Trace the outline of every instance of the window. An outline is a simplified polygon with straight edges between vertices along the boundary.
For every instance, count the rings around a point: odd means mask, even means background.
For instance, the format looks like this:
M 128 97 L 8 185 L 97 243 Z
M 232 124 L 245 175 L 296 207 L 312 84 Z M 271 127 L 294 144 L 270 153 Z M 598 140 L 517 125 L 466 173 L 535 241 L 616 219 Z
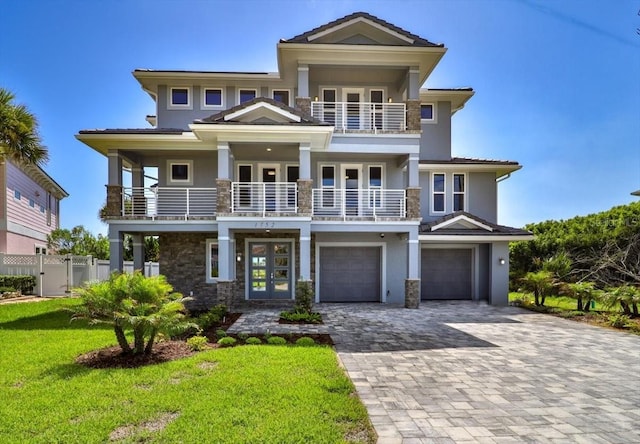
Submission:
M 193 181 L 192 175 L 193 163 L 192 161 L 168 161 L 168 183 L 177 183 L 182 184 L 191 185 Z
M 18 200 L 22 199 L 21 198 L 21 194 L 19 190 L 18 192 L 17 188 L 15 191 L 14 189 L 14 198 Z
M 445 211 L 445 173 L 435 173 L 432 177 L 432 192 L 433 196 L 432 201 L 432 212 L 436 213 Z
M 35 202 L 34 200 L 30 198 L 29 201 L 29 206 L 33 208 L 35 208 Z
M 382 205 L 382 166 L 369 166 L 369 190 L 370 195 L 369 202 L 370 207 L 380 208 Z
M 421 114 L 421 120 L 426 121 L 434 121 L 434 105 L 432 104 L 421 104 L 420 110 Z
M 190 95 L 190 88 L 186 87 L 170 87 L 170 106 L 172 107 L 187 108 L 191 106 Z
M 209 282 L 216 282 L 219 277 L 219 254 L 218 243 L 217 239 L 208 239 L 206 242 L 206 268 L 207 272 L 206 281 Z
M 331 165 L 321 166 L 321 172 L 322 200 L 322 207 L 335 207 L 335 166 Z
M 46 247 L 40 246 L 35 246 L 35 254 L 41 254 L 45 255 L 47 254 L 47 250 Z
M 45 209 L 43 205 L 39 205 L 39 209 L 40 213 L 44 213 L 43 214 L 45 213 Z
M 251 196 L 252 169 L 252 165 L 238 165 L 238 180 L 241 184 L 239 185 L 238 194 L 236 198 L 238 202 L 234 202 L 234 205 L 241 206 L 251 206 Z
M 288 106 L 290 105 L 289 95 L 289 91 L 287 90 L 274 90 L 272 94 L 273 94 L 273 99 L 277 102 L 279 102 L 284 104 Z
M 257 91 L 254 89 L 240 89 L 239 92 L 239 103 L 241 104 L 248 101 L 255 99 L 257 95 Z
M 286 167 L 287 175 L 287 181 L 290 183 L 296 184 L 296 186 L 294 186 L 287 188 L 287 202 L 290 207 L 294 207 L 296 204 L 296 192 L 297 186 L 297 182 L 299 178 L 299 165 L 289 165 Z
M 203 88 L 203 107 L 223 107 L 223 90 L 220 88 Z
M 335 124 L 336 120 L 336 96 L 337 94 L 335 89 L 323 89 L 322 91 L 323 111 L 323 115 L 321 119 L 325 122 L 332 124 Z
M 465 211 L 465 174 L 453 174 L 453 211 Z
M 376 129 L 383 129 L 383 111 L 384 91 L 380 90 L 370 90 L 370 101 L 373 105 L 371 110 L 373 123 Z
M 51 226 L 52 220 L 52 210 L 51 212 L 52 207 L 51 203 L 52 195 L 49 193 L 47 193 L 46 203 L 47 205 L 47 225 L 50 226 Z

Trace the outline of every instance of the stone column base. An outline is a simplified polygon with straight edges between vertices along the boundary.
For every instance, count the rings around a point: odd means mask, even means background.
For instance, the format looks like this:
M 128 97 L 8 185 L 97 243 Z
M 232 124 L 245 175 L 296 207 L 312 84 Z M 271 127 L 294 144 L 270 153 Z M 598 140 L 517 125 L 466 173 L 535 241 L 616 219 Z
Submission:
M 417 309 L 419 307 L 420 299 L 420 279 L 405 279 L 405 308 Z
M 217 303 L 225 305 L 230 308 L 235 301 L 235 282 L 231 281 L 219 280 L 217 283 Z

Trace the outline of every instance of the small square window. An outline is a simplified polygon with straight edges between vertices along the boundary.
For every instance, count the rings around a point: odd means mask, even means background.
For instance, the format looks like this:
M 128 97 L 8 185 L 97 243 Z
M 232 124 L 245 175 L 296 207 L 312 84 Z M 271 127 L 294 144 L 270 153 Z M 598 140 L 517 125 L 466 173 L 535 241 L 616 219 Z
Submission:
M 29 199 L 29 206 L 33 208 L 35 208 L 35 201 L 33 199 Z
M 289 91 L 287 90 L 274 90 L 273 93 L 273 99 L 277 102 L 283 103 L 284 104 L 288 106 L 290 104 L 289 99 Z
M 187 164 L 171 164 L 171 181 L 189 181 L 189 169 Z
M 242 103 L 252 100 L 256 98 L 256 90 L 250 89 L 241 89 L 239 92 L 239 102 Z
M 189 106 L 189 88 L 171 88 L 171 105 L 176 106 Z
M 16 190 L 14 190 L 14 198 L 18 200 L 22 199 L 21 198 L 21 195 L 20 191 Z
M 45 212 L 45 207 L 41 205 L 39 207 L 40 212 L 44 214 Z
M 207 88 L 204 93 L 204 102 L 205 106 L 222 106 L 222 89 L 216 88 L 211 89 Z
M 422 104 L 420 108 L 421 114 L 421 119 L 424 120 L 434 120 L 433 105 L 431 104 Z

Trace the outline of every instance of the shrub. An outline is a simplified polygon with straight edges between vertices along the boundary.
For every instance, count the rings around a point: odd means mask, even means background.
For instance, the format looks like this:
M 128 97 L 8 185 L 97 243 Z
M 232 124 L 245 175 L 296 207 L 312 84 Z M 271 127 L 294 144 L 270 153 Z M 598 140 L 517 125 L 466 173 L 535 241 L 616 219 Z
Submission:
M 240 332 L 242 333 L 238 333 L 237 338 L 244 342 L 247 340 L 248 336 L 248 334 L 244 332 Z
M 245 341 L 246 344 L 251 345 L 257 345 L 262 344 L 262 340 L 260 338 L 256 337 L 248 337 Z
M 291 322 L 300 322 L 309 323 L 313 324 L 322 322 L 322 318 L 320 313 L 313 312 L 309 313 L 292 312 L 284 311 L 279 314 L 281 318 Z
M 267 343 L 271 345 L 283 345 L 287 343 L 286 339 L 282 337 L 276 336 L 272 336 L 268 338 Z
M 294 311 L 300 313 L 311 313 L 313 304 L 314 297 L 314 293 L 311 281 L 299 280 L 296 284 L 296 295 Z
M 0 294 L 5 293 L 12 293 L 16 292 L 16 289 L 13 287 L 0 287 Z
M 299 346 L 311 346 L 315 345 L 315 342 L 313 338 L 307 337 L 301 337 L 295 341 L 295 344 Z
M 173 288 L 162 275 L 150 277 L 146 277 L 139 271 L 132 273 L 113 273 L 107 281 L 89 283 L 77 290 L 82 300 L 81 304 L 71 309 L 73 313 L 72 319 L 88 319 L 92 324 L 103 323 L 111 325 L 123 354 L 150 354 L 158 333 L 177 334 L 192 328 L 198 328 L 196 324 L 186 321 L 184 302 L 189 298 L 183 298 L 180 293 L 173 293 Z M 134 344 L 132 349 L 128 342 L 124 332 L 129 329 L 133 331 Z
M 24 294 L 31 294 L 36 284 L 36 280 L 35 276 L 27 275 L 0 275 L 0 287 L 10 287 L 20 291 Z
M 189 347 L 194 351 L 200 351 L 204 350 L 207 346 L 208 340 L 207 338 L 203 336 L 198 335 L 196 336 L 190 337 L 186 342 Z
M 216 337 L 219 339 L 226 337 L 227 337 L 227 334 L 225 330 L 221 329 L 217 329 L 216 332 Z
M 195 319 L 195 323 L 203 330 L 205 330 L 213 326 L 219 325 L 223 320 L 227 313 L 227 307 L 222 304 L 213 307 L 205 313 L 201 314 Z
M 616 315 L 611 315 L 608 317 L 608 321 L 609 325 L 615 328 L 624 328 L 627 324 L 629 321 L 629 316 L 622 314 L 614 314 Z
M 217 341 L 218 344 L 223 347 L 228 347 L 232 346 L 236 344 L 236 339 L 232 337 L 226 336 L 227 337 L 223 337 Z

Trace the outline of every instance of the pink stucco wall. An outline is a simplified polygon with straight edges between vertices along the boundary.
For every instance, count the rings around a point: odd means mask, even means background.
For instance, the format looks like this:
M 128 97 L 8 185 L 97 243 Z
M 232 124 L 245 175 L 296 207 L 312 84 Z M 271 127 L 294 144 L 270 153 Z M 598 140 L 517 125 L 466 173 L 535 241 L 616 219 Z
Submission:
M 6 241 L 6 250 L 2 251 L 11 254 L 35 254 L 35 246 L 46 247 L 46 241 L 40 240 L 14 233 L 8 232 L 6 234 L 7 243 Z

